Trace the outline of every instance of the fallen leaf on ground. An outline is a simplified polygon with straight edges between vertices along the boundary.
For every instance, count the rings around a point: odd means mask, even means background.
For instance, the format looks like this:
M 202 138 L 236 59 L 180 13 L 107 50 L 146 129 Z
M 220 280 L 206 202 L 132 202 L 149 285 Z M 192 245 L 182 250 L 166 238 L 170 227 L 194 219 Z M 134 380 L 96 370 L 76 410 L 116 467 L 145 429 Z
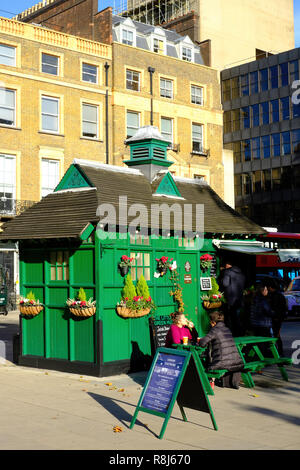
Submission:
M 259 397 L 259 395 L 255 394 L 250 394 L 251 397 Z
M 109 390 L 116 390 L 118 388 L 114 386 L 112 387 L 110 387 Z
M 114 426 L 113 431 L 116 432 L 122 432 L 123 430 L 123 428 L 119 426 Z
M 117 391 L 119 392 L 124 392 L 124 388 L 122 388 Z
M 113 384 L 109 382 L 110 383 L 106 383 L 105 385 L 110 386 Z
M 89 383 L 89 380 L 81 379 L 80 377 L 79 381 Z

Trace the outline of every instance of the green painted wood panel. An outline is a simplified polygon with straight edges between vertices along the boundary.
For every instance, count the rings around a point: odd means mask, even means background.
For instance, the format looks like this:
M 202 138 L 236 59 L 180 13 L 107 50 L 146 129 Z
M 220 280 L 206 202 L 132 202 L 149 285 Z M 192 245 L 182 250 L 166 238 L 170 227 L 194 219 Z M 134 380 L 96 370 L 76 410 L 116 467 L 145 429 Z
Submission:
M 75 317 L 73 315 L 70 321 L 70 331 L 72 331 L 73 338 L 71 343 L 73 347 L 72 352 L 70 359 L 76 361 L 80 361 L 95 362 L 95 343 L 94 345 L 95 337 L 94 333 L 95 329 L 95 317 L 81 318 Z
M 22 317 L 22 338 L 23 342 L 22 344 L 23 352 L 22 350 L 23 355 L 29 355 L 44 356 L 45 354 L 44 326 L 45 311 L 41 311 L 37 316 L 31 318 L 29 317 Z
M 64 308 L 50 308 L 48 309 L 51 320 L 49 326 L 49 339 L 50 343 L 49 348 L 49 357 L 54 358 L 69 359 L 69 329 L 68 322 L 70 315 L 68 309 Z

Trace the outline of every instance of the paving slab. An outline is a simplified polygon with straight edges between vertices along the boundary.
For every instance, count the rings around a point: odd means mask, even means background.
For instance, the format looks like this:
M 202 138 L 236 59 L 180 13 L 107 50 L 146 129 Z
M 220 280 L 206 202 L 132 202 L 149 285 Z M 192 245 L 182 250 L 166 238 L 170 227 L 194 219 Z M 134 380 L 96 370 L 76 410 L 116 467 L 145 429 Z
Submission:
M 175 405 L 163 439 L 157 439 L 163 423 L 163 418 L 140 412 L 134 427 L 131 431 L 129 427 L 146 378 L 147 372 L 102 378 L 98 378 L 17 366 L 12 363 L 11 335 L 18 330 L 18 318 L 17 314 L 0 318 L 0 341 L 6 341 L 8 355 L 0 365 L 1 396 L 5 398 L 0 401 L 1 426 L 0 431 L 0 450 L 104 450 L 117 451 L 134 450 L 172 451 L 231 450 L 300 450 L 300 444 L 300 365 L 288 366 L 289 382 L 282 381 L 277 366 L 266 369 L 262 375 L 254 374 L 256 389 L 248 389 L 243 386 L 238 390 L 215 387 L 215 396 L 209 398 L 219 430 L 214 431 L 209 414 L 186 409 L 188 422 L 183 422 L 179 408 Z M 284 327 L 285 349 L 291 352 L 291 343 L 300 336 L 300 324 L 291 322 Z M 114 432 L 114 426 L 120 426 L 121 432 Z

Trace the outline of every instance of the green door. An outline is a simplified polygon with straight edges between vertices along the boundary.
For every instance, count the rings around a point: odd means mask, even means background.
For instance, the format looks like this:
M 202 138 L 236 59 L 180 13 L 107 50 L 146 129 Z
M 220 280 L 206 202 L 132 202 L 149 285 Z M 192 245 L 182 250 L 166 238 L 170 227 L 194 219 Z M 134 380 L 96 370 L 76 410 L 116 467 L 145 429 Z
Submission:
M 199 304 L 198 306 L 199 298 L 199 279 L 197 261 L 198 253 L 181 253 L 179 256 L 179 261 L 180 283 L 183 289 L 183 299 L 185 311 L 185 314 L 189 320 L 193 321 L 197 330 L 200 335 L 201 332 L 200 325 Z

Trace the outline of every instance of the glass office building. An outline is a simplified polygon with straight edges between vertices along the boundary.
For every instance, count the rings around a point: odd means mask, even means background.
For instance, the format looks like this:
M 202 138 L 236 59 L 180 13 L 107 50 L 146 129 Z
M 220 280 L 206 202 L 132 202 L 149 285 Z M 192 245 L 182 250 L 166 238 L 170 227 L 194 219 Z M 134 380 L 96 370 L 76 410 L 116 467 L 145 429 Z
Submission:
M 295 232 L 300 230 L 300 75 L 299 70 L 300 48 L 299 48 L 221 71 L 222 89 L 222 100 L 224 112 L 224 147 L 234 150 L 235 200 L 236 210 L 263 226 L 277 227 L 279 230 Z

